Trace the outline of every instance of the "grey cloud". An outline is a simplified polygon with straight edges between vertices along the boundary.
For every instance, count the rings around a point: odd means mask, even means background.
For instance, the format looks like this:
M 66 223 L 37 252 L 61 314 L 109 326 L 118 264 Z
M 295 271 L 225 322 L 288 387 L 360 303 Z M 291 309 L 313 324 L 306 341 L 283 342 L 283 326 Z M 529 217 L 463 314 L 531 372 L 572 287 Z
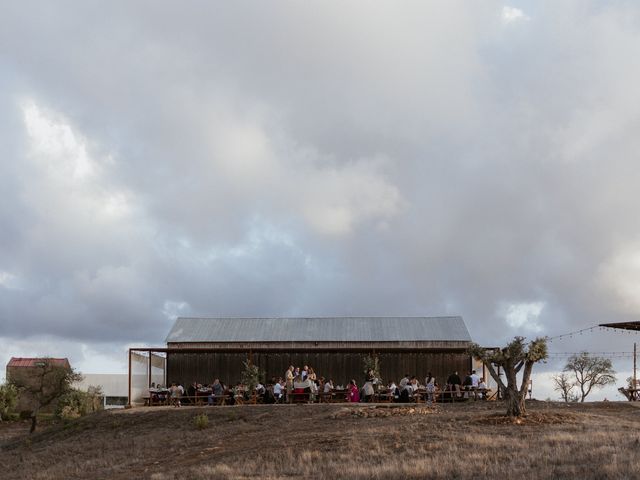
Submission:
M 5 201 L 0 204 L 0 271 L 15 276 L 14 285 L 0 285 L 0 336 L 15 339 L 45 333 L 86 342 L 161 342 L 176 311 L 196 315 L 463 314 L 476 340 L 495 343 L 519 331 L 506 325 L 501 306 L 542 302 L 539 333 L 554 333 L 601 321 L 631 318 L 637 313 L 615 278 L 640 283 L 640 269 L 619 271 L 640 247 L 637 222 L 638 144 L 640 49 L 637 7 L 564 2 L 521 6 L 530 19 L 505 26 L 500 19 L 503 3 L 383 6 L 330 3 L 314 8 L 297 4 L 192 4 L 72 2 L 43 5 L 11 3 L 0 21 L 2 159 L 0 181 Z M 85 149 L 95 173 L 77 181 L 62 173 L 71 153 L 36 152 L 24 121 L 24 102 L 32 102 L 46 121 L 69 126 Z

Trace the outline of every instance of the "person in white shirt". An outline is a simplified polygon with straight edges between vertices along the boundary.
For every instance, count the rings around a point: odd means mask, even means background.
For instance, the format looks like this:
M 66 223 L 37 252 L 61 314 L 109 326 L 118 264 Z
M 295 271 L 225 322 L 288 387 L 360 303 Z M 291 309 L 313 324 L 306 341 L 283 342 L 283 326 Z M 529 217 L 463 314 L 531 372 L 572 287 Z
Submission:
M 363 401 L 366 402 L 372 402 L 375 393 L 372 381 L 367 381 L 364 385 L 362 391 L 363 397 Z
M 471 376 L 472 385 L 470 385 L 474 388 L 478 388 L 479 382 L 480 382 L 480 378 L 477 374 L 475 370 L 473 370 Z
M 488 388 L 487 384 L 484 379 L 485 378 L 481 378 L 479 382 L 478 387 L 480 398 L 486 399 L 486 395 L 487 395 L 486 389 Z
M 387 387 L 390 393 L 395 396 L 397 392 L 396 391 L 398 387 L 397 386 L 394 381 L 391 381 L 388 385 Z
M 474 398 L 477 398 L 476 390 L 478 389 L 479 383 L 481 378 L 477 375 L 476 370 L 472 370 L 472 372 L 470 376 L 471 382 L 471 389 L 473 390 Z
M 399 389 L 402 391 L 406 385 L 410 382 L 409 374 L 405 374 L 405 375 L 401 380 L 399 384 Z
M 277 402 L 282 398 L 283 390 L 283 381 L 281 377 L 274 385 L 273 390 L 274 396 Z
M 324 393 L 330 393 L 334 388 L 333 382 L 332 379 L 329 379 L 324 385 Z

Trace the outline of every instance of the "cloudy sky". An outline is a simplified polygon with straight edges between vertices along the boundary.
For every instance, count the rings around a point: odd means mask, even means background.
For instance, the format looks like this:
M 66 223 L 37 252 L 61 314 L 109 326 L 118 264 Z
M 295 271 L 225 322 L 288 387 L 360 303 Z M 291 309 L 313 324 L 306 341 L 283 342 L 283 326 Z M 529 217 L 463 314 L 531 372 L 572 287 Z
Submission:
M 640 312 L 640 164 L 640 7 L 637 2 L 573 1 L 539 2 L 124 2 L 2 2 L 0 41 L 0 363 L 12 355 L 65 355 L 84 371 L 116 371 L 124 366 L 127 345 L 162 344 L 175 315 L 246 316 L 323 315 L 463 315 L 475 340 L 493 346 L 515 335 L 553 335 L 603 322 L 637 319 Z M 558 350 L 630 350 L 628 338 L 594 333 L 581 344 L 553 345 Z

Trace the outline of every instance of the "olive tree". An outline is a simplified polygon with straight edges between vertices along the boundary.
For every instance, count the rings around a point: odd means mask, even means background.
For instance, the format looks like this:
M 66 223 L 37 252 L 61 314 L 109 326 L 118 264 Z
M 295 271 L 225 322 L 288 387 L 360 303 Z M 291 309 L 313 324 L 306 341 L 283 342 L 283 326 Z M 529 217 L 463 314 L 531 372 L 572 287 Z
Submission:
M 45 358 L 38 362 L 32 371 L 31 369 L 29 374 L 10 379 L 10 382 L 15 386 L 18 391 L 19 395 L 25 395 L 29 397 L 32 403 L 31 414 L 31 423 L 30 434 L 35 431 L 37 423 L 37 416 L 40 410 L 53 404 L 60 398 L 71 390 L 73 383 L 81 380 L 83 377 L 72 369 L 58 365 L 50 359 Z
M 611 360 L 602 357 L 590 355 L 588 352 L 581 352 L 580 354 L 574 355 L 569 358 L 563 370 L 573 376 L 575 380 L 572 383 L 578 388 L 579 392 L 580 402 L 584 402 L 585 399 L 594 388 L 601 388 L 610 384 L 615 383 L 616 379 Z
M 477 344 L 473 344 L 469 349 L 469 353 L 482 361 L 504 395 L 507 406 L 507 415 L 517 417 L 526 414 L 525 400 L 534 364 L 547 358 L 547 348 L 546 339 L 539 338 L 527 343 L 525 338 L 518 336 L 513 339 L 505 348 L 487 349 Z M 498 373 L 498 366 L 504 371 L 506 379 L 506 385 Z M 522 371 L 521 381 L 518 385 L 518 375 Z
M 4 384 L 0 386 L 0 422 L 4 419 L 8 418 L 9 414 L 13 409 L 17 402 L 17 390 L 15 386 L 11 384 Z

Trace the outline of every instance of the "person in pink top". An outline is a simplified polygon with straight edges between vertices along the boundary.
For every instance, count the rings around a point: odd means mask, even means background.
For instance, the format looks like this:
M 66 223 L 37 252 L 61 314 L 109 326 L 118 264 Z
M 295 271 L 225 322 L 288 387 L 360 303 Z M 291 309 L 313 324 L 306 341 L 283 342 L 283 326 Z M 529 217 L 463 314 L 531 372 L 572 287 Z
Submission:
M 349 402 L 359 402 L 360 400 L 359 389 L 355 380 L 352 379 L 349 386 L 349 392 L 348 394 Z

